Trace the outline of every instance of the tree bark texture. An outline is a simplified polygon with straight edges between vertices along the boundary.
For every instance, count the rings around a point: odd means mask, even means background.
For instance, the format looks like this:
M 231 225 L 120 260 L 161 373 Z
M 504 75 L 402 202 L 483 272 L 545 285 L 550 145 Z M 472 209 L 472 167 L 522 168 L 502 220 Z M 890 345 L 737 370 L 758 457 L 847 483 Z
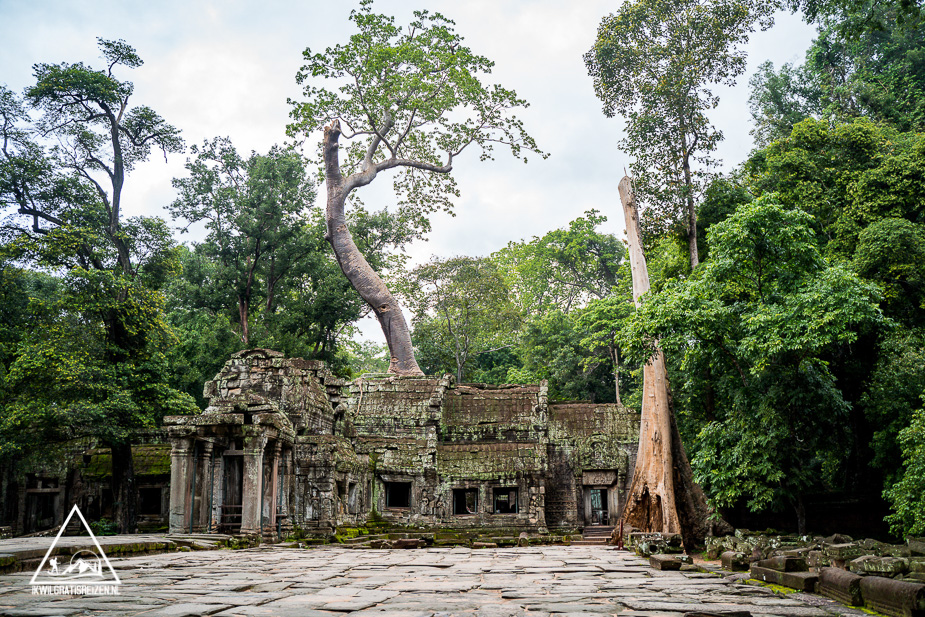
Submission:
M 401 375 L 424 375 L 414 357 L 409 328 L 399 305 L 383 281 L 368 263 L 354 242 L 345 220 L 345 202 L 351 190 L 371 182 L 376 174 L 374 165 L 345 179 L 340 170 L 338 151 L 338 142 L 341 132 L 338 122 L 325 126 L 323 148 L 326 176 L 327 199 L 326 206 L 326 238 L 332 247 L 340 267 L 351 284 L 373 310 L 386 338 L 390 353 L 389 372 Z
M 112 457 L 112 487 L 114 510 L 114 518 L 120 533 L 127 534 L 135 533 L 137 525 L 137 494 L 131 444 L 124 443 L 110 445 Z
M 696 484 L 677 426 L 664 356 L 658 347 L 643 370 L 643 395 L 638 453 L 629 495 L 622 514 L 618 531 L 626 524 L 646 532 L 680 533 L 686 550 L 690 552 L 702 542 L 711 530 L 710 511 L 701 488 Z M 640 306 L 640 297 L 650 289 L 645 258 L 640 241 L 638 216 L 630 177 L 624 177 L 618 186 L 625 216 L 635 305 Z M 730 526 L 721 520 L 724 533 Z

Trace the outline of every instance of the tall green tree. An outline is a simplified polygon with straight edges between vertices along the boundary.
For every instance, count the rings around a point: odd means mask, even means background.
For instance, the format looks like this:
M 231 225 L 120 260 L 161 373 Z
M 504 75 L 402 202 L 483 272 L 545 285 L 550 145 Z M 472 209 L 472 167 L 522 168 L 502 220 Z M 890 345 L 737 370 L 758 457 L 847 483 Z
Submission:
M 687 233 L 691 267 L 699 265 L 696 203 L 713 162 L 711 158 L 723 134 L 712 126 L 707 115 L 720 101 L 710 88 L 714 85 L 732 86 L 745 68 L 745 45 L 757 19 L 767 22 L 769 5 L 735 0 L 637 0 L 622 4 L 617 12 L 603 19 L 593 48 L 585 54 L 584 59 L 606 117 L 621 116 L 626 122 L 626 135 L 619 146 L 634 159 L 631 164 L 638 199 L 648 206 L 649 228 L 665 230 L 680 225 Z
M 510 302 L 508 288 L 491 260 L 486 258 L 457 257 L 448 259 L 433 259 L 411 271 L 407 295 L 409 304 L 415 315 L 413 322 L 415 342 L 428 358 L 431 372 L 450 359 L 458 381 L 462 382 L 472 363 L 478 355 L 497 349 L 513 345 L 520 322 L 520 314 L 515 305 Z
M 374 312 L 382 328 L 391 353 L 390 373 L 421 374 L 414 356 L 408 325 L 394 296 L 357 247 L 346 223 L 345 206 L 353 191 L 374 181 L 381 172 L 397 170 L 393 184 L 400 205 L 412 207 L 423 217 L 439 208 L 449 210 L 457 190 L 451 174 L 455 160 L 471 147 L 481 149 L 481 159 L 491 159 L 495 145 L 506 145 L 518 159 L 526 151 L 538 152 L 535 143 L 511 111 L 527 104 L 511 90 L 482 84 L 479 77 L 490 72 L 492 61 L 472 53 L 453 29 L 454 23 L 439 13 L 416 11 L 408 28 L 396 26 L 394 18 L 372 12 L 372 0 L 362 0 L 360 10 L 351 12 L 350 19 L 358 29 L 347 44 L 329 48 L 323 53 L 304 52 L 306 63 L 297 76 L 297 82 L 304 85 L 304 102 L 294 102 L 288 134 L 307 138 L 316 131 L 323 131 L 321 151 L 327 194 L 327 238 L 346 277 Z M 317 78 L 341 81 L 336 91 L 314 85 Z
M 246 347 L 250 345 L 250 322 L 253 305 L 262 298 L 266 314 L 272 314 L 276 308 L 278 291 L 293 274 L 299 263 L 314 248 L 308 238 L 310 223 L 304 213 L 313 203 L 315 195 L 301 158 L 294 152 L 274 147 L 265 155 L 252 154 L 247 160 L 240 156 L 228 138 L 216 138 L 192 149 L 195 158 L 186 163 L 190 176 L 172 181 L 180 195 L 170 208 L 173 217 L 194 224 L 203 222 L 208 232 L 196 250 L 213 263 L 211 286 L 227 296 L 221 303 L 227 305 L 233 302 L 242 343 Z
M 850 405 L 844 398 L 830 366 L 833 355 L 880 321 L 878 290 L 842 265 L 828 265 L 822 258 L 811 229 L 812 217 L 804 212 L 783 206 L 769 195 L 741 207 L 733 215 L 712 226 L 708 233 L 711 256 L 697 276 L 669 285 L 643 303 L 632 325 L 628 342 L 638 355 L 650 354 L 652 341 L 658 340 L 670 359 L 674 356 L 687 373 L 690 388 L 709 378 L 713 404 L 688 402 L 689 411 L 700 418 L 699 431 L 693 447 L 692 465 L 696 476 L 716 507 L 729 507 L 744 498 L 754 511 L 789 504 L 795 511 L 800 532 L 805 532 L 804 495 L 828 474 L 830 480 L 844 463 L 849 431 L 847 420 Z
M 161 287 L 176 272 L 177 256 L 167 226 L 160 219 L 123 216 L 123 191 L 128 174 L 157 150 L 166 155 L 184 148 L 178 131 L 147 106 L 130 106 L 134 85 L 115 76 L 116 69 L 141 67 L 142 61 L 133 48 L 124 42 L 98 39 L 105 65 L 100 71 L 81 63 L 37 64 L 34 68 L 36 82 L 21 100 L 4 88 L 0 93 L 3 150 L 0 162 L 0 203 L 10 216 L 2 230 L 6 258 L 60 274 L 65 290 L 59 297 L 33 305 L 36 328 L 21 347 L 8 375 L 19 397 L 7 405 L 6 434 L 40 434 L 58 440 L 92 435 L 112 449 L 115 516 L 122 532 L 134 532 L 136 495 L 131 450 L 133 430 L 154 425 L 167 409 L 176 413 L 189 409 L 189 400 L 163 382 L 163 350 L 171 341 L 161 318 Z
M 594 209 L 570 222 L 568 229 L 557 229 L 528 241 L 511 242 L 505 247 L 491 256 L 510 287 L 515 300 L 525 314 L 540 315 L 550 310 L 560 310 L 566 313 L 583 306 L 593 299 L 602 299 L 608 296 L 617 283 L 618 273 L 626 252 L 620 240 L 613 235 L 600 232 L 596 228 L 608 219 Z

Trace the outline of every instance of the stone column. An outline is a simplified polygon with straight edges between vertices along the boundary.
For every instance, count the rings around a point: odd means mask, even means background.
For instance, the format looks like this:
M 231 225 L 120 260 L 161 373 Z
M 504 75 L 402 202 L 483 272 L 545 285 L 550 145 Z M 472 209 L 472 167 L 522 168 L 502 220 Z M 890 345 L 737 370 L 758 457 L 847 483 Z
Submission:
M 210 441 L 204 441 L 199 466 L 199 478 L 196 483 L 201 486 L 200 495 L 200 502 L 197 514 L 197 522 L 196 526 L 202 531 L 208 531 L 211 517 L 210 502 L 212 486 L 212 457 L 214 444 Z
M 183 438 L 172 438 L 170 499 L 169 514 L 169 527 L 170 533 L 184 533 L 188 530 L 187 517 L 189 512 L 187 499 L 189 491 L 189 473 L 193 449 L 194 439 L 189 437 Z
M 243 458 L 242 515 L 241 534 L 261 534 L 261 497 L 263 490 L 263 470 L 264 450 L 267 440 L 265 435 L 254 435 L 245 437 Z
M 272 456 L 271 486 L 270 499 L 270 510 L 269 524 L 274 534 L 276 529 L 278 492 L 279 492 L 278 482 L 279 478 L 279 462 L 282 445 L 278 439 L 274 446 Z

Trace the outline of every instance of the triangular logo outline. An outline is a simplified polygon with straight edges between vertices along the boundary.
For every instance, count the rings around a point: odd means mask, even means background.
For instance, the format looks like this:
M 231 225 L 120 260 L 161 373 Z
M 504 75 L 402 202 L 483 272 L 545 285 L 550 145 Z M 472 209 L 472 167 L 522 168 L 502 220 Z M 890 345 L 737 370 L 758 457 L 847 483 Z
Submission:
M 30 585 L 59 585 L 60 581 L 36 581 L 52 553 L 56 547 L 58 542 L 74 515 L 76 513 L 107 567 L 115 582 L 105 581 L 100 584 L 115 585 L 121 585 L 121 581 L 111 564 L 96 537 L 76 504 L 75 504 L 64 522 L 61 526 L 57 535 L 46 553 L 37 569 L 30 580 Z

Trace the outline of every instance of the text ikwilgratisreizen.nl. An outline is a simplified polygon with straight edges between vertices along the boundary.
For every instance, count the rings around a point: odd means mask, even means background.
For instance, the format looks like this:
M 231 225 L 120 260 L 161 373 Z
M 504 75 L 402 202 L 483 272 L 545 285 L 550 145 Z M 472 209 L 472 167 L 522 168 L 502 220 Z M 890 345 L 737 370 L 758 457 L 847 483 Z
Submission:
M 118 585 L 32 585 L 32 595 L 120 595 Z

